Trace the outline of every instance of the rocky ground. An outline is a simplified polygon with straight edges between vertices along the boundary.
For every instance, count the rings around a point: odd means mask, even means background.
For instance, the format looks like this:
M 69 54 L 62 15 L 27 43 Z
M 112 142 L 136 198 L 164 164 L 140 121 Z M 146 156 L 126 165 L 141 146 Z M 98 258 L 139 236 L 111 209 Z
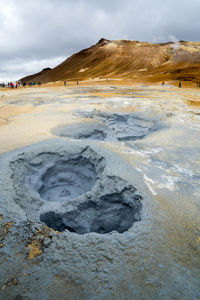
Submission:
M 14 90 L 0 90 L 0 213 L 0 299 L 176 299 L 199 299 L 200 236 L 199 198 L 200 178 L 200 92 L 196 89 L 181 89 L 171 86 L 91 86 L 79 87 L 53 87 L 29 88 Z

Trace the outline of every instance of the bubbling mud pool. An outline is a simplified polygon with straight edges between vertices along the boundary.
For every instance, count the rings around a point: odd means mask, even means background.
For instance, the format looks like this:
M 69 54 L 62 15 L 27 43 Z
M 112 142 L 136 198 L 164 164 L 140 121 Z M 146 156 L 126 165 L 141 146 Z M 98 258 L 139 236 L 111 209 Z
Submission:
M 29 200 L 24 201 L 22 198 L 16 198 L 16 202 L 29 214 L 31 209 L 32 216 L 34 210 L 39 219 L 49 227 L 57 231 L 62 231 L 67 230 L 74 233 L 83 234 L 91 232 L 95 232 L 103 234 L 115 231 L 122 233 L 132 227 L 133 223 L 141 219 L 141 201 L 142 197 L 136 193 L 136 188 L 127 184 L 119 177 L 108 178 L 104 175 L 105 161 L 105 157 L 99 157 L 90 147 L 86 147 L 82 152 L 75 153 L 71 155 L 67 153 L 51 152 L 42 152 L 28 159 L 26 158 L 16 160 L 12 167 L 16 191 L 20 187 L 22 193 L 26 194 Z M 105 192 L 102 186 L 101 180 L 110 182 L 109 190 Z
M 81 156 L 67 161 L 63 159 L 56 161 L 55 165 L 48 168 L 42 176 L 40 184 L 38 182 L 38 187 L 36 187 L 41 197 L 47 201 L 63 201 L 68 199 L 72 199 L 91 190 L 96 181 L 96 175 L 95 168 L 94 164 L 84 157 Z

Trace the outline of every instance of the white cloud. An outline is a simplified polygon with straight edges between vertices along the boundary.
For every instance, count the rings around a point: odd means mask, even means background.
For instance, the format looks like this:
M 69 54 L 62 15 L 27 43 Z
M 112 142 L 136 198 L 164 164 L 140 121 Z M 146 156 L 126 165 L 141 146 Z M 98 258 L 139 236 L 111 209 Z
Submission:
M 8 62 L 10 63 L 0 69 L 0 82 L 16 81 L 17 80 L 29 74 L 33 74 L 38 72 L 44 68 L 46 67 L 50 67 L 52 68 L 56 66 L 65 60 L 65 57 L 58 57 L 54 58 L 37 60 L 25 60 L 27 61 L 21 60 L 12 60 Z
M 10 76 L 20 77 L 38 71 L 60 57 L 66 58 L 70 55 L 97 42 L 102 37 L 110 39 L 128 39 L 157 42 L 169 40 L 170 36 L 185 40 L 198 40 L 199 36 L 200 20 L 199 16 L 200 6 L 200 0 L 181 1 L 165 0 L 164 2 L 159 0 L 126 0 L 122 1 L 118 0 L 36 0 L 0 0 L 0 70 L 1 78 L 6 78 Z M 20 66 L 14 72 L 15 64 Z M 46 64 L 42 66 L 42 63 L 46 60 Z

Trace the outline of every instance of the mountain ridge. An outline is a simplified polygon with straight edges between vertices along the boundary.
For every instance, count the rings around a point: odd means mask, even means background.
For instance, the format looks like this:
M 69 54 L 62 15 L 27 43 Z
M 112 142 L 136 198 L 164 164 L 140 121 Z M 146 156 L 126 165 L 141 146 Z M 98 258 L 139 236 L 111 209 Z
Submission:
M 59 81 L 75 81 L 99 78 L 118 78 L 123 79 L 127 78 L 155 82 L 165 80 L 185 80 L 198 82 L 200 79 L 199 69 L 200 71 L 200 42 L 192 42 L 180 41 L 176 43 L 172 42 L 162 43 L 153 43 L 125 40 L 109 40 L 102 37 L 97 43 L 88 48 L 82 50 L 74 54 L 54 68 L 47 71 L 42 71 L 38 73 L 24 77 L 20 79 L 21 83 L 33 81 L 44 83 Z

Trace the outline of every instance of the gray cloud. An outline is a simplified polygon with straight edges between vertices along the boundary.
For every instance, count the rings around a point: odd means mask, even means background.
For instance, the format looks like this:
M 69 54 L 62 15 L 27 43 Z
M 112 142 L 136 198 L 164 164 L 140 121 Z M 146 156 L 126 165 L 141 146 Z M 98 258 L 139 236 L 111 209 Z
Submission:
M 33 0 L 17 0 L 0 0 L 0 80 L 13 80 L 25 75 L 30 74 L 48 66 L 52 67 L 74 53 L 95 43 L 102 37 L 110 39 L 127 39 L 156 42 L 159 41 L 167 41 L 173 38 L 178 39 L 198 41 L 199 37 L 200 20 L 199 16 L 200 6 L 200 0 L 180 0 L 175 1 L 169 0 L 162 1 L 158 0 L 100 0 Z

